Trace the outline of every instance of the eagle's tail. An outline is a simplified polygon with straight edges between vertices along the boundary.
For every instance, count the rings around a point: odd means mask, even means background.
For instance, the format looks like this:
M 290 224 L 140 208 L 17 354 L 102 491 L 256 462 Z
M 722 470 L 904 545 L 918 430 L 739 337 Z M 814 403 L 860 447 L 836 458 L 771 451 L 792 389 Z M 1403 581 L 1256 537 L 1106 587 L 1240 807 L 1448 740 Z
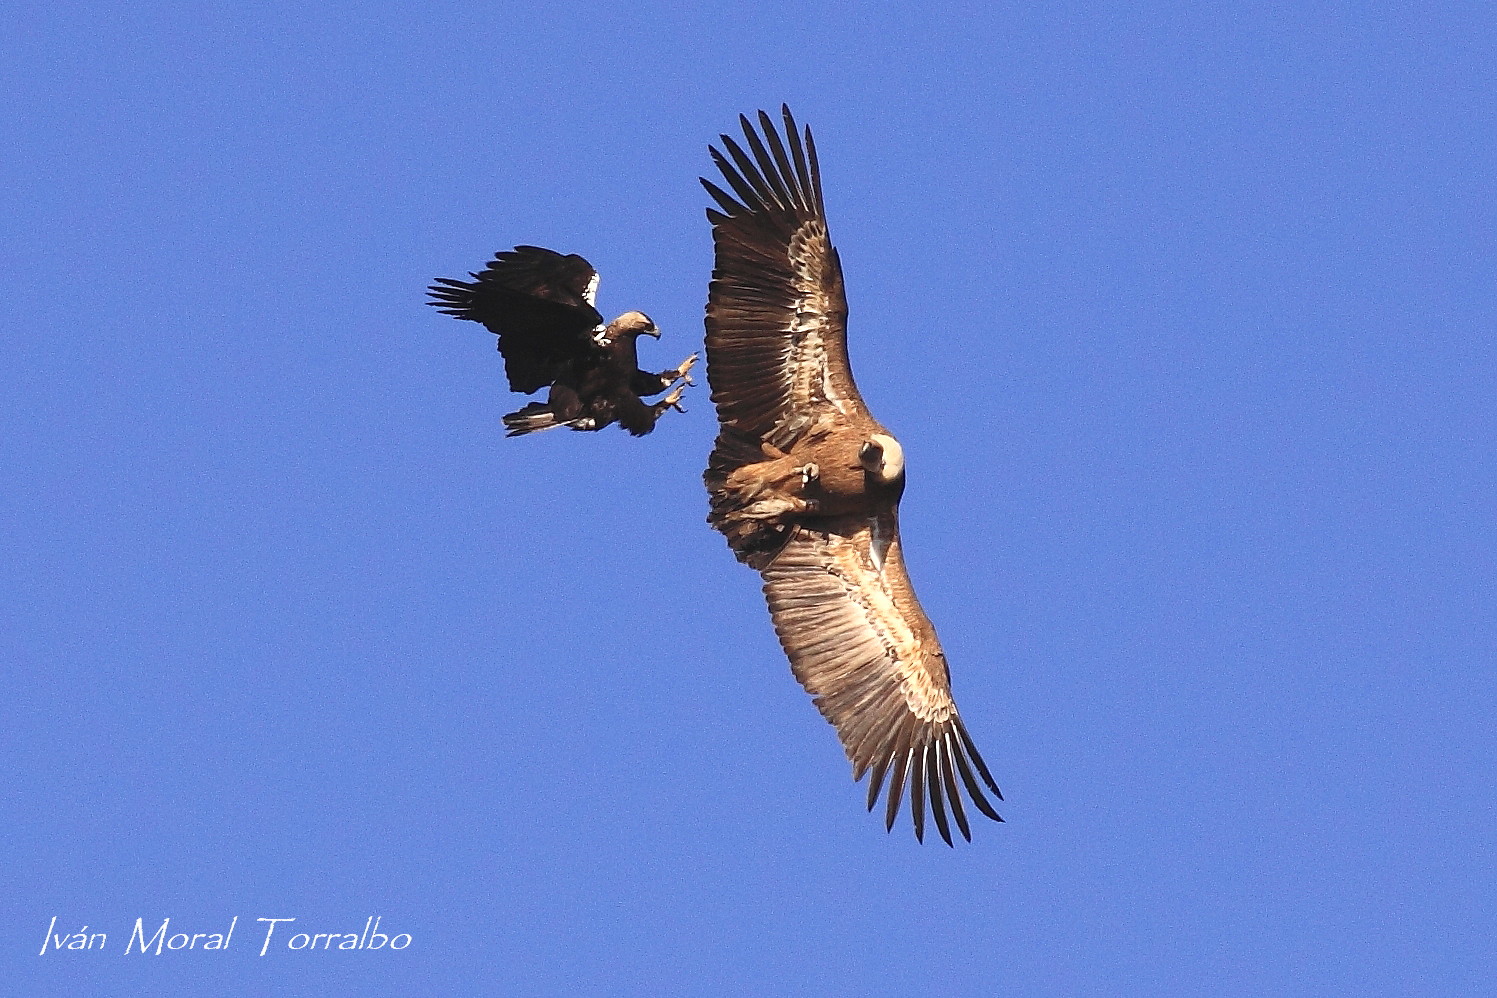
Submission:
M 542 402 L 532 402 L 521 409 L 505 415 L 503 421 L 507 429 L 506 436 L 518 436 L 563 426 L 581 430 L 594 429 L 595 419 L 591 416 L 584 416 L 565 421 L 559 420 L 549 404 Z

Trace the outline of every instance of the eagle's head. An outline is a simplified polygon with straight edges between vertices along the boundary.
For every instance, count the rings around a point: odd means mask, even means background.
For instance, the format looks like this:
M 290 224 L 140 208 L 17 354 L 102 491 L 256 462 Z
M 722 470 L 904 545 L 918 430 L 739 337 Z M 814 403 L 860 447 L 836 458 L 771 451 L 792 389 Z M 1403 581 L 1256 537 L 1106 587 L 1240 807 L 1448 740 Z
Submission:
M 621 315 L 609 324 L 610 330 L 614 337 L 621 336 L 628 336 L 649 335 L 658 339 L 660 335 L 659 331 L 650 317 L 640 311 L 629 311 Z
M 901 445 L 891 436 L 881 433 L 873 433 L 862 445 L 859 451 L 859 461 L 867 474 L 880 484 L 889 485 L 902 482 L 904 474 L 904 459 Z

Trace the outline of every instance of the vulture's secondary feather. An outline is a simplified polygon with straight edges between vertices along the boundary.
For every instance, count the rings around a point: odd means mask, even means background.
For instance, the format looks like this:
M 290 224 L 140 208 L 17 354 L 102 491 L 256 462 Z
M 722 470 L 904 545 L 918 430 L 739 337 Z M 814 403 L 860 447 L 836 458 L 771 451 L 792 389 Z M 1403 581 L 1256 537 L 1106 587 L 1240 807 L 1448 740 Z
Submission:
M 710 150 L 728 190 L 702 179 L 717 208 L 707 210 L 713 226 L 715 263 L 706 318 L 708 375 L 720 429 L 704 478 L 711 498 L 710 523 L 724 534 L 738 559 L 761 571 L 773 624 L 795 675 L 836 730 L 858 780 L 869 776 L 868 808 L 884 794 L 886 827 L 891 828 L 907 789 L 915 835 L 923 841 L 927 811 L 943 840 L 952 844 L 951 823 L 970 841 L 966 801 L 992 820 L 1002 821 L 985 794 L 1003 799 L 955 708 L 944 651 L 909 582 L 899 542 L 898 506 L 905 482 L 904 454 L 897 440 L 869 413 L 853 381 L 846 350 L 847 309 L 840 261 L 828 235 L 816 152 L 809 128 L 801 133 L 785 107 L 783 137 L 762 110 L 757 127 L 742 116 L 743 143 L 723 134 L 721 150 Z

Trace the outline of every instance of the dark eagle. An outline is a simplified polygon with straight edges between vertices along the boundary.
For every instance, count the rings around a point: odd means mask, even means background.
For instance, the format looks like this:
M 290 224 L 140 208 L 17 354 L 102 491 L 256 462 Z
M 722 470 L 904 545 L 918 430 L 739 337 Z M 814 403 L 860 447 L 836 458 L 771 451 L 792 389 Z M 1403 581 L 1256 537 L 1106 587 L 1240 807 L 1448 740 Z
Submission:
M 853 381 L 846 350 L 846 304 L 840 260 L 828 237 L 816 153 L 809 128 L 801 138 L 786 106 L 783 138 L 762 110 L 757 132 L 747 117 L 740 117 L 748 151 L 727 134 L 711 153 L 732 194 L 703 179 L 719 210 L 707 210 L 713 226 L 715 263 L 706 318 L 707 371 L 720 426 L 704 478 L 710 494 L 710 523 L 725 535 L 737 558 L 761 572 L 773 624 L 795 674 L 837 733 L 853 766 L 855 781 L 870 773 L 869 810 L 886 784 L 886 828 L 892 828 L 908 781 L 914 832 L 923 841 L 926 803 L 942 838 L 952 844 L 947 808 L 964 838 L 972 838 L 960 788 L 982 814 L 1001 822 L 982 787 L 1003 799 L 951 700 L 948 666 L 936 634 L 911 588 L 901 553 L 897 507 L 906 482 L 903 452 L 897 440 L 869 413 Z
M 650 433 L 659 417 L 667 408 L 681 409 L 679 401 L 697 357 L 694 353 L 674 369 L 655 374 L 638 369 L 636 343 L 638 335 L 660 336 L 654 322 L 642 312 L 628 311 L 606 324 L 595 306 L 598 272 L 579 254 L 563 255 L 540 247 L 521 245 L 510 251 L 502 251 L 470 282 L 438 277 L 431 287 L 429 304 L 454 317 L 480 322 L 496 335 L 512 391 L 527 394 L 549 387 L 546 402 L 533 402 L 503 418 L 510 437 L 564 425 L 576 430 L 598 430 L 616 421 L 632 435 Z M 673 388 L 668 395 L 651 405 L 641 400 Z

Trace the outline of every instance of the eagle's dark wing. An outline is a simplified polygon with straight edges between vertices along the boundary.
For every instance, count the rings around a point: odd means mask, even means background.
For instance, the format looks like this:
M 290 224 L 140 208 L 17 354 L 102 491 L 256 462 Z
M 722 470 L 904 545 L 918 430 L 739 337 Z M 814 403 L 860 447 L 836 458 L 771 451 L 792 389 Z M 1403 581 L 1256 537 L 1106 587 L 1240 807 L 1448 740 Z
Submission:
M 763 570 L 764 588 L 776 630 L 797 678 L 814 697 L 818 709 L 835 727 L 853 767 L 855 781 L 871 771 L 868 806 L 871 811 L 887 778 L 886 827 L 892 827 L 908 780 L 916 838 L 923 838 L 926 802 L 942 839 L 951 844 L 948 811 L 964 837 L 971 838 L 960 786 L 983 815 L 1002 821 L 984 795 L 983 784 L 1001 801 L 1001 794 L 962 724 L 951 697 L 949 674 L 939 641 L 911 589 L 900 551 L 896 515 L 891 511 L 869 519 L 848 517 L 800 526 L 778 557 Z
M 710 151 L 732 194 L 703 179 L 702 183 L 722 210 L 710 210 L 716 255 L 706 320 L 709 380 L 721 423 L 751 438 L 778 441 L 793 437 L 827 407 L 854 418 L 867 415 L 848 366 L 845 337 L 847 309 L 839 260 L 828 236 L 814 144 L 808 127 L 802 141 L 788 107 L 784 107 L 784 141 L 765 112 L 758 117 L 763 138 L 745 116 L 740 118 L 749 151 L 727 135 L 721 136 L 726 155 L 714 148 Z
M 429 288 L 432 305 L 450 315 L 479 322 L 499 336 L 498 346 L 505 359 L 506 373 L 513 391 L 529 394 L 553 383 L 573 359 L 593 352 L 592 334 L 604 321 L 594 304 L 598 274 L 579 254 L 563 255 L 547 249 L 521 245 L 510 251 L 500 251 L 482 272 L 471 274 L 473 283 L 441 278 Z

